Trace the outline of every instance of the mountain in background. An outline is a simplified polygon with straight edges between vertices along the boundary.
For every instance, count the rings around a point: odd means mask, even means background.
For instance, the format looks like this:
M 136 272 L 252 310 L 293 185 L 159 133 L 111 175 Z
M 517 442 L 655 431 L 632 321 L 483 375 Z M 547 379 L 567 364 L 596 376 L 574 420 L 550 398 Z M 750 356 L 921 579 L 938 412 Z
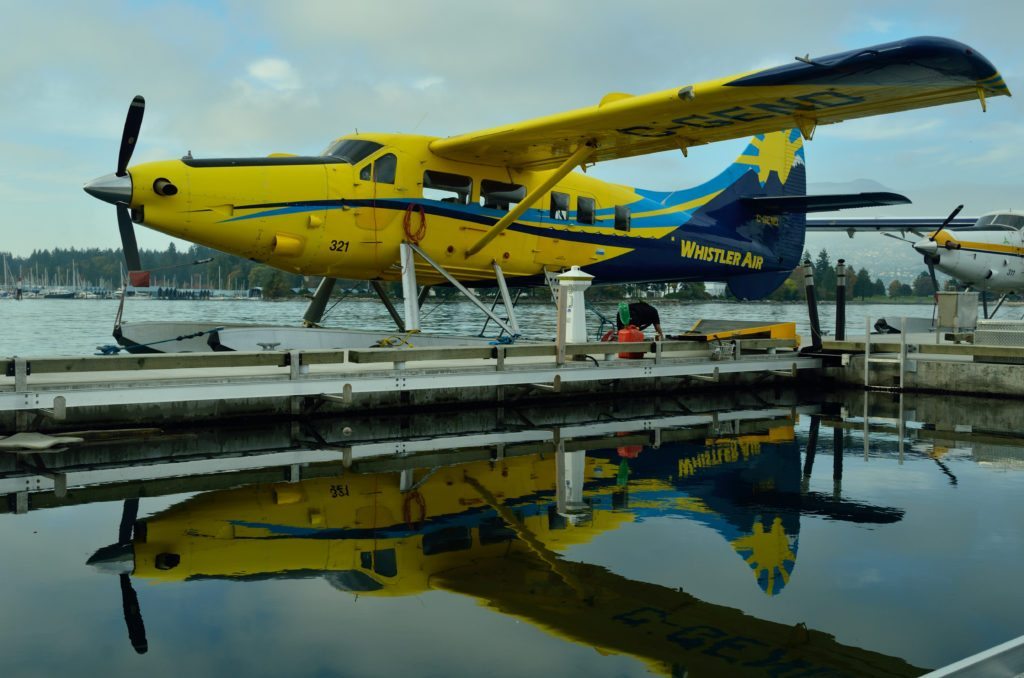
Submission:
M 852 239 L 845 233 L 822 233 L 808 232 L 805 248 L 815 258 L 820 250 L 826 249 L 832 262 L 842 258 L 857 269 L 866 268 L 875 276 L 886 282 L 896 279 L 909 284 L 926 268 L 921 257 L 909 243 L 903 243 L 878 233 L 857 233 Z M 900 192 L 871 179 L 861 178 L 846 182 L 817 182 L 808 184 L 808 194 L 858 193 L 863 192 Z M 911 213 L 911 205 L 856 209 L 811 215 L 812 218 L 897 217 L 923 216 Z M 923 215 L 936 217 L 937 227 L 946 215 Z M 908 238 L 915 239 L 911 233 Z

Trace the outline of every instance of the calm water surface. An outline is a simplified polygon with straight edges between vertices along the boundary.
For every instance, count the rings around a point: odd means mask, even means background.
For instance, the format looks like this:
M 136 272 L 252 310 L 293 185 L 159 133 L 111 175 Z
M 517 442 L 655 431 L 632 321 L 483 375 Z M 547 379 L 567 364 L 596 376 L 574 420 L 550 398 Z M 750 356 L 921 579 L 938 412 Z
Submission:
M 438 413 L 394 420 L 332 420 L 315 423 L 328 441 L 344 425 L 354 429 L 349 444 L 444 434 L 443 447 L 429 457 L 363 459 L 349 470 L 312 464 L 298 483 L 202 473 L 208 431 L 129 443 L 95 442 L 65 459 L 0 460 L 5 511 L 16 505 L 11 488 L 38 476 L 40 463 L 93 474 L 71 476 L 66 500 L 36 484 L 27 514 L 0 513 L 0 660 L 4 676 L 59 675 L 501 675 L 915 675 L 1024 634 L 1024 592 L 1018 571 L 1024 558 L 1024 465 L 1017 403 L 908 397 L 901 437 L 898 402 L 873 395 L 866 447 L 863 420 L 823 412 L 863 412 L 859 393 L 830 406 L 812 403 L 794 420 L 781 394 L 765 391 L 727 402 L 683 394 L 648 403 L 592 403 L 585 412 L 540 408 L 514 413 Z M 286 428 L 216 432 L 216 449 L 291 449 L 297 445 Z M 479 435 L 462 450 L 459 432 L 519 435 L 500 460 L 479 456 Z M 561 420 L 577 424 L 562 453 L 548 444 L 523 442 Z M 152 482 L 144 478 L 185 460 L 179 480 Z M 412 471 L 415 489 L 401 492 L 399 470 Z M 142 496 L 133 528 L 130 496 Z
M 0 300 L 0 355 L 80 355 L 94 353 L 98 345 L 114 343 L 111 335 L 118 304 L 117 300 L 80 300 L 32 299 L 22 301 Z M 217 323 L 249 323 L 298 325 L 306 306 L 304 301 L 271 302 L 255 301 L 175 301 L 128 299 L 124 315 L 124 321 L 178 320 Z M 656 301 L 666 331 L 671 334 L 686 331 L 699 319 L 734 319 L 796 322 L 800 335 L 809 336 L 806 305 L 801 304 L 674 303 Z M 422 323 L 424 330 L 453 334 L 479 334 L 485 317 L 468 302 L 440 303 L 431 299 L 423 308 Z M 391 334 L 395 326 L 378 300 L 343 300 L 326 318 L 324 325 L 354 328 L 378 329 Z M 931 317 L 931 305 L 852 305 L 847 307 L 848 333 L 863 333 L 864 318 Z M 525 335 L 530 338 L 551 339 L 555 332 L 555 316 L 552 304 L 534 304 L 517 307 L 517 314 Z M 834 326 L 834 305 L 823 305 L 820 310 L 822 328 L 828 333 Z M 615 304 L 599 303 L 593 307 L 607 318 L 614 319 Z M 597 314 L 590 313 L 589 332 L 596 337 L 601 325 Z M 495 327 L 492 323 L 487 337 L 496 335 Z

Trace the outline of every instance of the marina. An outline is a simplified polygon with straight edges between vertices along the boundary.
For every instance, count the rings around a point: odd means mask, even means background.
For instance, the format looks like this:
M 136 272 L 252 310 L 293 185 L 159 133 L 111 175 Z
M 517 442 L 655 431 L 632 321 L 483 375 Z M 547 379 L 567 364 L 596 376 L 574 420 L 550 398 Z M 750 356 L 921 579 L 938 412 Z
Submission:
M 1018 9 L 829 6 L 573 2 L 495 7 L 454 0 L 444 10 L 418 3 L 123 3 L 87 8 L 58 0 L 57 13 L 11 6 L 10 64 L 0 79 L 19 104 L 5 109 L 0 321 L 0 674 L 7 676 L 517 676 L 1024 676 L 1023 590 L 1024 517 L 1024 214 L 1013 208 L 1023 176 L 1013 150 L 1020 119 Z

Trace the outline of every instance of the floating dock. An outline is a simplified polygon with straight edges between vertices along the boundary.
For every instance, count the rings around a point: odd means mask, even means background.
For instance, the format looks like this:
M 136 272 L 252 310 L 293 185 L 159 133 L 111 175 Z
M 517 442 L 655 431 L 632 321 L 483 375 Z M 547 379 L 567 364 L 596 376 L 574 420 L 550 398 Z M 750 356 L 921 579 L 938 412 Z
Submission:
M 235 417 L 284 416 L 393 407 L 409 408 L 447 403 L 501 403 L 556 396 L 657 391 L 699 386 L 733 386 L 796 377 L 802 371 L 819 370 L 822 359 L 798 355 L 793 339 L 741 339 L 703 344 L 686 341 L 620 343 L 532 344 L 423 348 L 240 352 L 51 358 L 0 358 L 0 432 L 69 430 L 94 426 L 158 426 L 203 420 L 223 421 Z M 620 352 L 645 356 L 637 359 L 619 358 Z
M 224 427 L 182 427 L 174 430 L 136 429 L 84 432 L 56 439 L 66 441 L 47 451 L 0 454 L 0 513 L 28 511 L 77 504 L 221 489 L 254 483 L 288 482 L 353 473 L 395 472 L 409 485 L 413 471 L 423 473 L 434 467 L 521 456 L 593 449 L 643 447 L 749 433 L 784 424 L 791 426 L 799 415 L 817 413 L 817 405 L 800 405 L 794 394 L 786 392 L 775 406 L 764 406 L 756 398 L 740 399 L 729 396 L 684 395 L 666 399 L 654 408 L 649 401 L 621 402 L 614 398 L 593 399 L 585 409 L 569 403 L 507 408 L 472 408 L 423 413 L 397 412 L 311 419 L 296 427 L 284 420 Z
M 997 344 L 981 332 L 969 334 L 906 331 L 896 334 L 867 334 L 847 340 L 822 341 L 821 350 L 813 353 L 822 357 L 825 365 L 824 374 L 842 386 L 901 392 L 923 392 L 1024 398 L 1024 345 Z M 979 340 L 992 343 L 974 343 Z

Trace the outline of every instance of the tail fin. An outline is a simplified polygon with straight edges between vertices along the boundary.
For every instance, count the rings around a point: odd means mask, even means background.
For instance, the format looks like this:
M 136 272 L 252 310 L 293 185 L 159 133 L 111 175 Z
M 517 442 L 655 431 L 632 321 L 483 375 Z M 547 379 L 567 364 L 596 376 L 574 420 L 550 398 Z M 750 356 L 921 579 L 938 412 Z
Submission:
M 737 164 L 744 163 L 756 173 L 758 184 L 753 191 L 746 191 L 742 198 L 801 198 L 806 195 L 806 169 L 802 135 L 797 128 L 759 136 L 752 139 L 745 153 L 737 159 Z M 778 267 L 787 271 L 798 265 L 803 254 L 806 224 L 806 215 L 804 209 L 763 209 L 768 206 L 753 200 L 741 201 L 745 216 L 741 230 L 752 239 L 768 247 L 777 259 Z
M 803 143 L 801 133 L 796 129 L 755 137 L 727 173 L 742 168 L 744 172 L 729 187 L 729 199 L 737 199 L 738 212 L 733 223 L 739 223 L 738 233 L 771 252 L 771 269 L 763 272 L 732 277 L 728 282 L 729 289 L 737 298 L 752 299 L 765 297 L 781 285 L 800 261 L 804 248 L 807 213 L 824 212 L 852 208 L 904 204 L 911 202 L 905 196 L 887 192 L 819 195 L 807 196 Z
M 806 173 L 802 134 L 797 128 L 756 136 L 751 139 L 746 149 L 720 177 L 731 179 L 720 197 L 729 201 L 722 208 L 734 211 L 729 222 L 739 224 L 737 231 L 740 236 L 760 245 L 770 253 L 770 269 L 763 272 L 731 277 L 728 281 L 729 290 L 738 298 L 753 299 L 765 297 L 784 282 L 793 268 L 799 264 L 803 252 L 806 226 L 806 210 L 794 204 L 806 196 Z M 791 204 L 780 209 L 779 202 Z M 777 203 L 770 206 L 764 201 L 773 201 Z

